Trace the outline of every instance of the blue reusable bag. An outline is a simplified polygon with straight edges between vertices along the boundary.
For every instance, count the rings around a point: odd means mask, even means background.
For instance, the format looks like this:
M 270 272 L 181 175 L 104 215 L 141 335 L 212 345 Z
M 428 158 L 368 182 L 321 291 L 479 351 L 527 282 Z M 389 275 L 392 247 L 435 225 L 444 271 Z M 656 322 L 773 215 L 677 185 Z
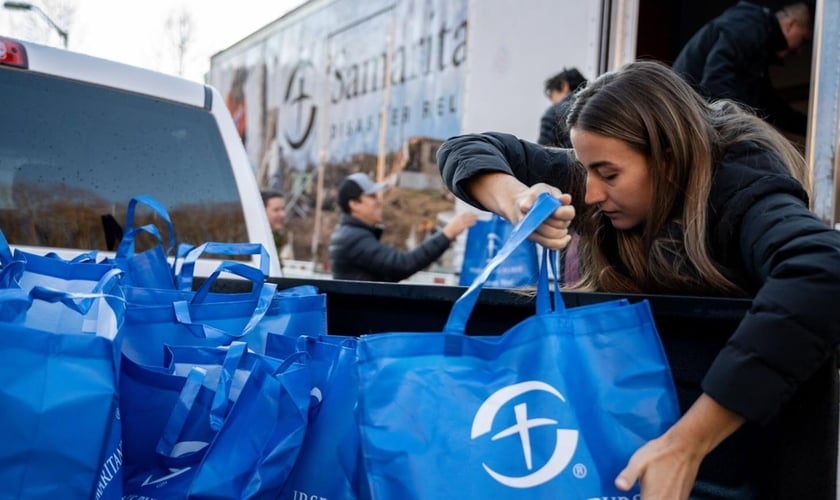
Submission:
M 187 376 L 192 368 L 200 367 L 209 371 L 208 383 L 215 384 L 221 374 L 219 370 L 226 358 L 227 351 L 223 348 L 190 346 L 166 346 L 164 361 L 160 367 L 137 364 L 125 355 L 122 361 L 120 375 L 120 408 L 123 430 L 123 464 L 126 478 L 133 478 L 149 470 L 155 462 L 155 450 L 157 442 L 163 434 L 167 422 L 184 388 Z M 257 356 L 246 356 L 240 364 L 247 371 Z M 242 384 L 242 379 L 238 378 L 232 389 L 237 393 Z M 280 360 L 265 358 L 276 368 L 281 364 Z
M 274 361 L 252 353 L 246 353 L 244 344 L 238 343 L 223 351 L 224 358 L 217 367 L 220 374 L 208 383 L 208 368 L 200 367 L 191 369 L 158 439 L 154 458 L 144 470 L 128 478 L 125 488 L 126 494 L 152 498 L 273 498 L 288 475 L 295 461 L 305 434 L 310 397 L 310 378 L 304 356 L 295 356 L 277 365 Z M 240 385 L 237 381 L 239 371 L 248 373 Z
M 168 256 L 177 245 L 173 223 L 164 206 L 150 196 L 140 195 L 130 199 L 127 208 L 125 233 L 116 251 L 113 259 L 106 259 L 104 263 L 114 265 L 125 272 L 123 283 L 127 285 L 155 288 L 175 289 L 175 283 L 174 266 L 168 262 Z M 165 223 L 168 230 L 168 241 L 165 242 L 158 228 L 153 224 L 134 227 L 135 212 L 138 204 L 146 205 Z M 136 252 L 136 243 L 137 237 L 142 234 L 150 234 L 157 243 L 143 252 Z
M 123 353 L 137 363 L 153 366 L 162 366 L 165 345 L 221 346 L 238 340 L 247 341 L 254 351 L 264 354 L 266 339 L 269 334 L 326 334 L 326 296 L 313 287 L 308 286 L 277 292 L 276 284 L 265 282 L 263 274 L 259 269 L 240 263 L 224 261 L 196 293 L 180 290 L 172 291 L 134 287 L 126 290 L 128 305 L 124 330 Z M 231 272 L 252 282 L 252 292 L 241 294 L 210 293 L 211 288 L 222 272 Z
M 513 228 L 511 223 L 494 213 L 489 220 L 480 220 L 468 230 L 467 238 L 459 281 L 459 286 L 466 286 L 472 283 L 499 251 Z M 539 269 L 536 243 L 528 241 L 518 246 L 504 262 L 499 265 L 484 285 L 484 287 L 511 288 L 536 285 Z
M 309 411 L 309 420 L 305 438 L 296 462 L 278 498 L 282 500 L 290 500 L 327 498 L 331 500 L 354 500 L 359 498 L 359 432 L 354 416 L 358 392 L 358 381 L 355 362 L 357 340 L 353 337 L 330 335 L 314 337 L 305 336 L 297 338 L 271 335 L 268 340 L 267 355 L 284 358 L 291 352 L 298 351 L 307 352 L 312 381 L 313 403 Z
M 0 351 L 4 355 L 0 367 L 0 460 L 0 498 L 84 498 L 116 500 L 122 498 L 122 478 L 120 464 L 120 425 L 118 409 L 119 334 L 124 308 L 114 282 L 122 272 L 113 269 L 91 293 L 81 294 L 35 286 L 28 293 L 20 288 L 0 289 Z M 30 305 L 44 302 L 52 308 L 37 310 Z
M 558 206 L 552 198 L 543 196 L 518 226 L 497 256 L 454 305 L 443 333 L 392 333 L 361 336 L 358 346 L 360 389 L 358 412 L 364 463 L 372 498 L 426 499 L 501 498 L 512 499 L 605 498 L 632 498 L 640 491 L 621 492 L 612 483 L 633 452 L 645 442 L 662 434 L 680 416 L 672 378 L 647 302 L 618 301 L 565 310 L 559 297 L 552 312 L 548 295 L 547 267 L 542 265 L 537 298 L 537 313 L 497 337 L 469 337 L 463 333 L 483 283 L 497 264 Z

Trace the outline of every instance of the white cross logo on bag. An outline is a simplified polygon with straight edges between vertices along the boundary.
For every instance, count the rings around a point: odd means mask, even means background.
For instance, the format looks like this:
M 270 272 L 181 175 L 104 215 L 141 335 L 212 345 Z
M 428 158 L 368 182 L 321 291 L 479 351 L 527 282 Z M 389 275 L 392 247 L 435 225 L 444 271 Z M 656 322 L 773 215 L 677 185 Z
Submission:
M 494 233 L 487 234 L 486 261 L 490 261 L 494 257 L 495 257 L 502 245 L 502 238 L 500 238 L 498 234 Z
M 556 433 L 556 442 L 554 451 L 546 464 L 532 473 L 519 477 L 506 476 L 491 469 L 486 463 L 481 463 L 486 472 L 497 481 L 507 486 L 517 488 L 530 488 L 546 483 L 562 472 L 571 460 L 576 449 L 579 434 L 578 430 L 557 428 Z M 565 403 L 565 398 L 553 387 L 541 381 L 527 381 L 502 388 L 494 393 L 482 403 L 474 418 L 470 438 L 475 439 L 490 432 L 496 414 L 513 398 L 532 391 L 540 391 L 549 393 Z M 556 420 L 545 418 L 528 419 L 526 403 L 514 405 L 516 424 L 493 435 L 490 439 L 495 440 L 515 435 L 520 437 L 526 466 L 529 471 L 533 470 L 530 429 L 542 426 L 559 424 Z

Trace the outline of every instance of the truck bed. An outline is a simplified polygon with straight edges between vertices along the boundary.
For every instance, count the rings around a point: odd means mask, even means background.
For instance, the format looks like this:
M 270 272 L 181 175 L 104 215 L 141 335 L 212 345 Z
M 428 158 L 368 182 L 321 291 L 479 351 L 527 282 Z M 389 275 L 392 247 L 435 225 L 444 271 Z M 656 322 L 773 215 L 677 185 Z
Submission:
M 758 489 L 760 498 L 781 498 L 835 499 L 837 494 L 838 410 L 838 359 L 835 355 L 792 397 L 775 419 L 765 425 L 748 424 L 724 442 L 704 462 L 698 478 L 719 486 L 735 486 L 749 478 Z M 570 307 L 623 298 L 649 301 L 675 378 L 682 412 L 686 410 L 700 393 L 700 381 L 716 354 L 750 306 L 750 300 L 669 296 L 620 295 L 596 293 L 563 293 L 565 304 Z M 445 323 L 452 305 L 466 288 L 455 286 L 400 284 L 283 278 L 269 278 L 282 289 L 303 284 L 316 285 L 327 297 L 328 329 L 331 334 L 355 335 L 399 331 L 440 331 Z M 533 299 L 525 295 L 503 289 L 484 289 L 467 327 L 469 335 L 497 335 L 534 313 Z M 232 291 L 246 285 L 236 282 L 224 282 L 223 286 Z

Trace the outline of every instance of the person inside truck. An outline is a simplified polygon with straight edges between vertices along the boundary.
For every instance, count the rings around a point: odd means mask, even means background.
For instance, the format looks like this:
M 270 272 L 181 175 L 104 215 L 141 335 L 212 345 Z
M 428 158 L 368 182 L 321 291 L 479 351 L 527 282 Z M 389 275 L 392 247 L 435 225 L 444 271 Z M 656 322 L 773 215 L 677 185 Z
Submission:
M 757 495 L 748 479 L 725 488 L 706 480 L 696 481 L 699 466 L 713 449 L 747 422 L 766 423 L 804 382 L 834 353 L 840 341 L 840 235 L 809 211 L 804 157 L 781 134 L 765 122 L 730 101 L 708 102 L 667 66 L 651 61 L 637 61 L 602 75 L 577 92 L 567 120 L 573 150 L 546 148 L 500 132 L 449 138 L 438 151 L 438 163 L 447 186 L 464 201 L 518 223 L 541 192 L 548 192 L 565 202 L 531 237 L 541 245 L 560 250 L 570 243 L 569 227 L 576 226 L 580 235 L 580 290 L 622 293 L 752 297 L 752 307 L 706 373 L 696 400 L 666 433 L 637 450 L 614 482 L 624 491 L 640 480 L 642 499 L 687 499 L 690 493 L 703 498 L 752 498 Z
M 450 246 L 457 236 L 476 223 L 477 215 L 471 211 L 458 214 L 439 232 L 425 240 L 412 250 L 402 251 L 381 242 L 383 214 L 382 190 L 386 188 L 386 183 L 375 183 L 367 174 L 359 172 L 350 175 L 343 180 L 338 189 L 337 201 L 342 213 L 337 227 L 331 236 L 329 251 L 332 274 L 335 279 L 351 280 L 397 282 L 405 279 L 427 267 L 439 258 Z
M 802 136 L 806 135 L 807 117 L 805 113 L 791 107 L 773 86 L 770 74 L 770 65 L 781 65 L 784 57 L 801 49 L 812 38 L 813 24 L 812 8 L 805 2 L 795 2 L 774 12 L 766 7 L 742 0 L 702 27 L 683 47 L 672 65 L 673 69 L 690 83 L 703 95 L 709 98 L 724 98 L 731 99 L 755 109 L 770 122 L 781 129 Z

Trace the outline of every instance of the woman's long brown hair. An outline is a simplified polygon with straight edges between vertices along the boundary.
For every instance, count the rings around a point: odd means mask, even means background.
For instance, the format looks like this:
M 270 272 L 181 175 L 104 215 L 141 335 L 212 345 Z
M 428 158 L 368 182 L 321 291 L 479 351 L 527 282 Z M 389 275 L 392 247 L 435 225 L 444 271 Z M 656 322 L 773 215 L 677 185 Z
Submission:
M 775 152 L 795 176 L 806 186 L 804 159 L 786 139 L 763 121 L 727 100 L 709 104 L 666 66 L 652 61 L 637 61 L 600 77 L 578 92 L 567 120 L 567 126 L 621 140 L 648 158 L 652 181 L 651 209 L 644 225 L 630 231 L 616 230 L 596 207 L 588 207 L 582 215 L 580 223 L 581 240 L 579 252 L 582 279 L 574 287 L 584 289 L 621 293 L 660 293 L 744 295 L 744 291 L 728 279 L 711 256 L 707 234 L 707 205 L 712 183 L 714 165 L 731 144 L 750 140 Z

